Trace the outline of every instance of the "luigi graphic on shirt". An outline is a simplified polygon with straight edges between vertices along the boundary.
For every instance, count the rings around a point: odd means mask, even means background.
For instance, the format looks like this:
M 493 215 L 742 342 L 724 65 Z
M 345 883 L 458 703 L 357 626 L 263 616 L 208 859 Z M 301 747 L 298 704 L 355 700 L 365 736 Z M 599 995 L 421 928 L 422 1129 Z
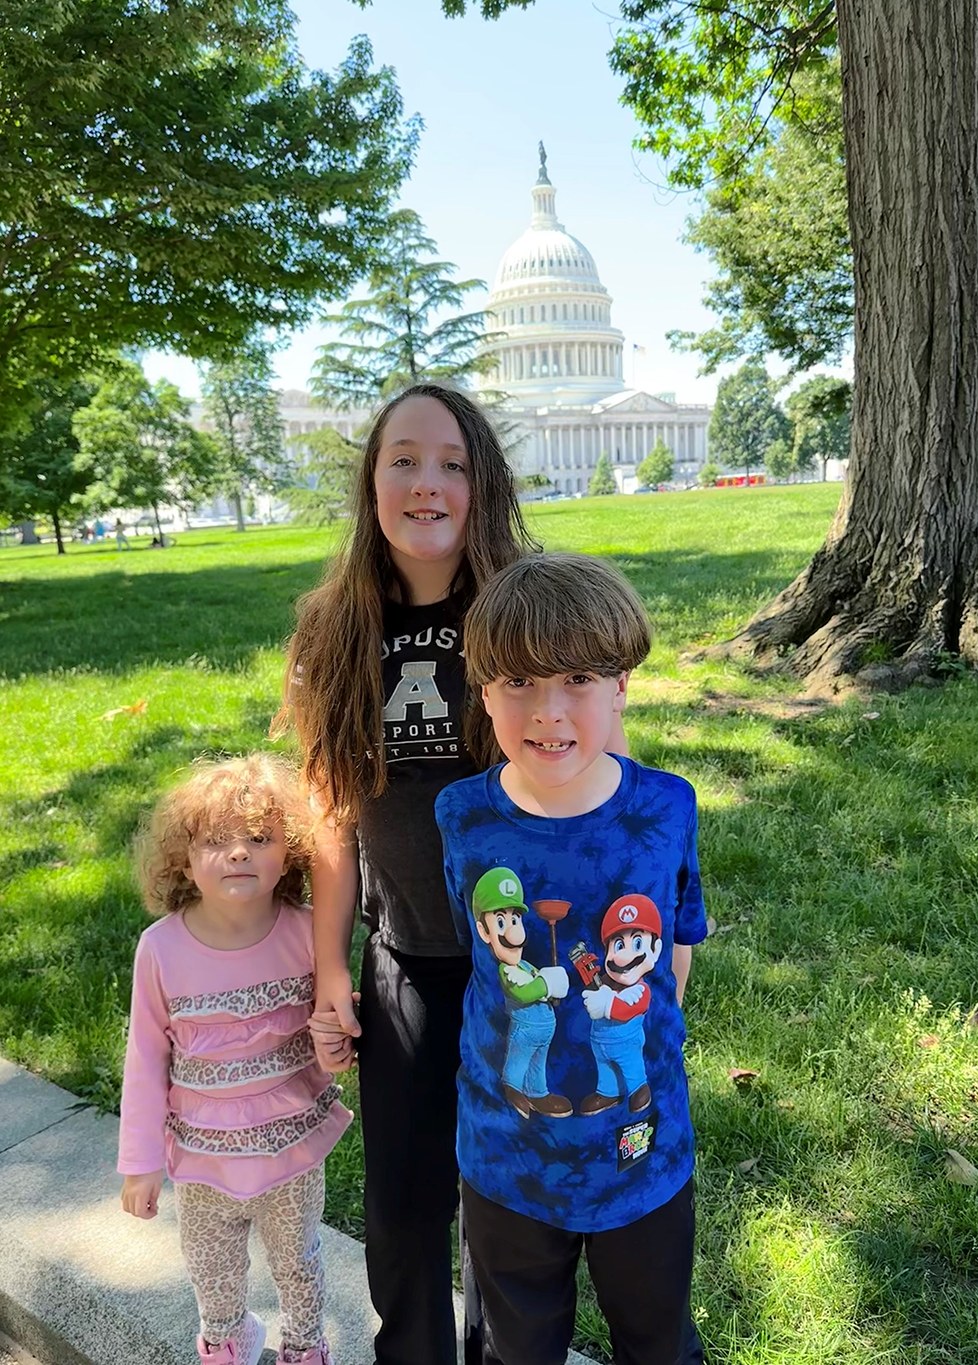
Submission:
M 629 894 L 614 901 L 603 918 L 600 930 L 604 954 L 604 969 L 591 972 L 581 999 L 591 1020 L 590 1041 L 597 1068 L 596 1091 L 582 1101 L 579 1112 L 584 1116 L 597 1115 L 622 1103 L 627 1094 L 629 1114 L 638 1115 L 652 1104 L 644 1059 L 645 1019 L 652 993 L 642 978 L 653 970 L 662 951 L 662 927 L 660 914 L 652 899 L 640 894 Z
M 550 1002 L 566 997 L 569 987 L 567 971 L 560 965 L 538 969 L 521 959 L 527 935 L 522 920 L 528 912 L 520 879 L 509 868 L 495 867 L 481 876 L 472 891 L 472 910 L 478 934 L 494 954 L 509 1015 L 508 1045 L 502 1073 L 503 1095 L 525 1119 L 534 1112 L 550 1118 L 570 1117 L 574 1108 L 565 1097 L 549 1093 L 546 1071 L 548 1052 L 556 1027 L 554 1009 Z

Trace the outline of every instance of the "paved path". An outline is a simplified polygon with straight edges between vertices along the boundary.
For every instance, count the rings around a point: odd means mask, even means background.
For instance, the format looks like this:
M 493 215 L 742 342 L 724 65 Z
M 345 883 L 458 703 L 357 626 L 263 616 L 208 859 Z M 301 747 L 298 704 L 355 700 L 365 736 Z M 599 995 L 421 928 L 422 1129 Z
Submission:
M 39 1356 L 46 1365 L 130 1365 L 137 1360 L 160 1365 L 193 1365 L 196 1308 L 180 1257 L 171 1189 L 165 1185 L 158 1217 L 146 1223 L 126 1216 L 119 1207 L 119 1178 L 115 1171 L 119 1120 L 78 1108 L 76 1097 L 0 1058 L 0 1330 Z M 341 1365 L 373 1365 L 372 1338 L 377 1325 L 369 1301 L 362 1245 L 326 1225 L 322 1229 L 329 1290 L 327 1331 Z M 278 1341 L 278 1316 L 274 1288 L 259 1246 L 252 1244 L 251 1306 L 267 1320 L 269 1341 Z M 567 1365 L 589 1365 L 585 1358 L 571 1352 Z M 262 1362 L 273 1362 L 275 1353 L 266 1351 Z

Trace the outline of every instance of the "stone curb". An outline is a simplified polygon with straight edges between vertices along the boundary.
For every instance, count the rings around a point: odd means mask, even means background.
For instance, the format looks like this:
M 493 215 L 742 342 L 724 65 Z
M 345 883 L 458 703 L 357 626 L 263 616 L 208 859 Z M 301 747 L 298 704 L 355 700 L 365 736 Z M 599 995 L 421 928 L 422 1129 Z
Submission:
M 145 1360 L 157 1365 L 198 1365 L 193 1343 L 197 1312 L 180 1256 L 171 1187 L 165 1184 L 158 1216 L 149 1222 L 128 1218 L 119 1207 L 120 1178 L 115 1171 L 119 1120 L 81 1108 L 74 1096 L 0 1058 L 0 1330 L 49 1365 L 126 1365 Z M 369 1300 L 362 1245 L 326 1225 L 322 1226 L 328 1293 L 327 1331 L 338 1365 L 373 1365 L 372 1339 L 377 1325 Z M 250 1304 L 268 1323 L 268 1342 L 277 1343 L 278 1317 L 274 1287 L 257 1239 L 253 1239 Z M 584 1357 L 571 1352 L 567 1365 L 589 1365 Z M 272 1365 L 275 1353 L 266 1349 L 261 1365 Z

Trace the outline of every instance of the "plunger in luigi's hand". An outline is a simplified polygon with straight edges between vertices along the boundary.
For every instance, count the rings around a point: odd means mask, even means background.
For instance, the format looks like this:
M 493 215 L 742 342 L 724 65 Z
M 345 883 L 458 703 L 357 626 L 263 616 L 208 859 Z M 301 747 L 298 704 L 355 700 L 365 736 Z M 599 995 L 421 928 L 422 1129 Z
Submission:
M 574 1112 L 568 1099 L 549 1092 L 546 1069 L 549 1047 L 557 1027 L 551 1002 L 566 996 L 569 986 L 567 971 L 557 964 L 539 969 L 522 960 L 526 936 L 522 918 L 527 912 L 521 880 L 510 868 L 496 867 L 483 874 L 472 890 L 472 911 L 478 935 L 497 959 L 499 977 L 509 1015 L 509 1028 L 506 1054 L 502 1070 L 503 1093 L 506 1099 L 525 1119 L 534 1113 L 550 1118 L 565 1118 Z

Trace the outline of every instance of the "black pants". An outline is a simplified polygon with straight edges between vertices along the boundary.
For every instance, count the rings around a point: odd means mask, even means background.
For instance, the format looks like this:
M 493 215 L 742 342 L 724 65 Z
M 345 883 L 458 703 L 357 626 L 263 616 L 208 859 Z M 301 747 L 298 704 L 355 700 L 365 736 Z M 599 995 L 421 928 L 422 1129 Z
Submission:
M 454 1152 L 462 1001 L 470 970 L 469 959 L 416 957 L 392 952 L 374 933 L 365 947 L 361 981 L 359 1070 L 366 1171 L 365 1193 L 366 1259 L 371 1300 L 383 1323 L 375 1340 L 376 1365 L 456 1365 L 456 1336 L 452 1291 L 452 1224 L 458 1204 L 458 1171 Z
M 582 1234 L 565 1231 L 512 1211 L 482 1197 L 463 1180 L 462 1199 L 468 1242 L 495 1351 L 502 1365 L 564 1365 L 574 1330 L 577 1264 L 583 1246 L 599 1304 L 609 1324 L 615 1365 L 676 1365 L 689 1356 L 689 1293 L 694 1241 L 694 1213 L 691 1181 L 667 1204 L 626 1227 L 604 1232 Z

